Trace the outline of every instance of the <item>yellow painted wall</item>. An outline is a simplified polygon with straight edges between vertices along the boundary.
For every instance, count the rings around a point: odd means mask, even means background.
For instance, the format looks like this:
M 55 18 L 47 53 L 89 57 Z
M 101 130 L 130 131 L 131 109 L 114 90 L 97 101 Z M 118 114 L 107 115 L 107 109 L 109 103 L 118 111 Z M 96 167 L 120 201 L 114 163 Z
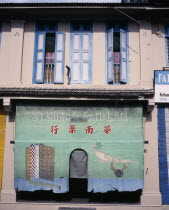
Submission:
M 2 172 L 3 168 L 4 152 L 4 147 L 5 137 L 6 121 L 6 114 L 1 108 L 0 111 L 0 191 L 2 187 Z

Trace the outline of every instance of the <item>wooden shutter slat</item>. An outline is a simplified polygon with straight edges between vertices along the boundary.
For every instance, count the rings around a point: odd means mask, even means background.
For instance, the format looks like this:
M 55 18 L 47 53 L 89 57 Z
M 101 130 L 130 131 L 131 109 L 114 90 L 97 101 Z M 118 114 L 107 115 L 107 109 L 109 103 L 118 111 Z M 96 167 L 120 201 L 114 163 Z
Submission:
M 64 81 L 64 62 L 65 46 L 65 33 L 59 32 L 56 33 L 55 51 L 55 59 L 54 76 L 54 83 L 63 83 Z
M 113 69 L 113 63 L 114 65 L 113 58 L 113 29 L 112 29 L 108 31 L 107 47 L 107 62 L 108 60 L 107 64 L 108 62 L 107 69 L 107 81 L 108 83 L 113 82 L 114 78 Z
M 125 31 L 121 29 L 120 32 L 120 49 L 121 47 L 120 51 L 121 55 L 120 64 L 120 81 L 123 83 L 127 83 L 127 36 L 126 31 Z
M 81 56 L 80 51 L 80 46 L 81 40 L 80 33 L 74 33 L 70 36 L 72 36 L 72 63 L 71 76 L 73 84 L 74 83 L 79 83 L 80 81 L 80 60 Z
M 36 42 L 37 46 L 36 47 L 35 64 L 35 83 L 43 83 L 44 81 L 44 65 L 45 49 L 46 33 L 47 32 L 37 32 L 37 37 Z

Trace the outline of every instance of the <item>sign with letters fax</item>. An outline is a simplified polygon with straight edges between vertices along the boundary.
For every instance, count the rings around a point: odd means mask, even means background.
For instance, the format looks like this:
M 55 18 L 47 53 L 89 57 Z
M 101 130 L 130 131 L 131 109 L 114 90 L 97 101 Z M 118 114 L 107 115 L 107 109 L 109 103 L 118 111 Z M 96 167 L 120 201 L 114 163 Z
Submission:
M 118 107 L 110 106 L 79 105 L 59 104 L 59 102 L 55 105 L 18 105 L 16 108 L 16 128 L 15 151 L 15 189 L 22 191 L 51 190 L 55 193 L 63 193 L 69 191 L 69 185 L 70 157 L 73 151 L 79 149 L 84 150 L 88 157 L 82 160 L 78 156 L 76 164 L 87 160 L 86 166 L 88 182 L 88 192 L 105 192 L 114 190 L 125 191 L 134 191 L 143 188 L 143 158 L 144 160 L 143 145 L 142 114 L 142 106 L 136 106 L 128 107 L 122 106 Z M 79 173 L 83 178 L 83 170 Z
M 169 71 L 166 71 L 156 70 L 154 74 L 155 80 L 154 78 L 155 84 L 155 102 L 160 103 L 169 103 Z

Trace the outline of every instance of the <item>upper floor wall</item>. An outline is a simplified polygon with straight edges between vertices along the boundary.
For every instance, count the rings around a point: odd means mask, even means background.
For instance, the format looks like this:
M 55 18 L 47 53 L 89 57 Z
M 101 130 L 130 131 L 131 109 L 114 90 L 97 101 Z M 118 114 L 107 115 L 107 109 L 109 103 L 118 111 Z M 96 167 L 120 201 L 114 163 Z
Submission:
M 154 70 L 161 70 L 166 66 L 165 53 L 165 46 L 164 27 L 161 25 L 163 37 L 159 37 L 156 33 L 159 29 L 159 25 L 141 21 L 140 24 L 133 21 L 122 23 L 118 22 L 114 23 L 96 20 L 87 22 L 81 21 L 76 22 L 68 21 L 57 21 L 52 22 L 56 27 L 50 30 L 48 26 L 49 21 L 44 23 L 42 28 L 37 28 L 37 22 L 32 22 L 20 20 L 15 20 L 8 22 L 3 22 L 2 27 L 1 41 L 0 60 L 1 65 L 0 72 L 0 86 L 36 86 L 40 87 L 75 86 L 79 87 L 86 86 L 94 87 L 103 86 L 111 88 L 153 88 Z

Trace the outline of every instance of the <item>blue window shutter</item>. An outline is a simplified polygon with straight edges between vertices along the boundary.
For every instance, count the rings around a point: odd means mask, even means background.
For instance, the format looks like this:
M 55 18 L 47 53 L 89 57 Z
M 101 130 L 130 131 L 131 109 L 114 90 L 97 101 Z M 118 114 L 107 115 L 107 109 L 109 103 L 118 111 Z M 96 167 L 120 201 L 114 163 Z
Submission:
M 72 33 L 71 35 L 72 49 L 71 54 L 72 52 L 71 58 L 72 58 L 71 75 L 71 79 L 72 83 L 80 83 L 80 73 L 81 75 L 80 68 L 80 61 L 81 55 L 80 51 L 81 47 L 81 38 L 80 33 Z
M 113 69 L 114 64 L 113 55 L 113 29 L 112 29 L 108 31 L 107 46 L 107 58 L 108 62 L 107 63 L 107 81 L 108 83 L 113 82 L 114 78 Z
M 55 59 L 54 76 L 54 83 L 63 83 L 64 81 L 64 62 L 65 46 L 65 33 L 58 32 L 56 33 L 55 50 Z
M 88 83 L 91 79 L 91 61 L 90 63 L 91 59 L 91 46 L 90 42 L 91 40 L 90 33 L 83 33 L 82 36 L 82 60 L 81 77 L 81 83 Z
M 45 46 L 46 36 L 46 32 L 37 32 L 36 40 L 36 44 L 35 61 L 34 67 L 35 69 L 35 77 L 34 79 L 35 83 L 43 83 L 44 81 L 44 67 L 45 51 Z
M 127 36 L 126 31 L 122 30 L 121 28 L 120 31 L 120 49 L 121 47 L 120 52 L 121 56 L 120 63 L 120 81 L 123 83 L 127 83 Z

